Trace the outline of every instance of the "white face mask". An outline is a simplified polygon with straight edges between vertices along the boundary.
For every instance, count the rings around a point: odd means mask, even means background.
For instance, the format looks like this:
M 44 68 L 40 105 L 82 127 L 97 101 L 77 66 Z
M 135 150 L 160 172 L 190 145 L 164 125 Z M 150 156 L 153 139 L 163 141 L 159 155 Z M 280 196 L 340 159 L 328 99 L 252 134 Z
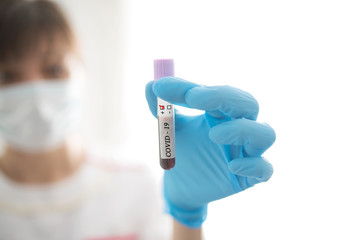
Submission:
M 72 80 L 45 80 L 41 81 L 27 83 L 6 87 L 0 88 L 0 136 L 12 147 L 26 152 L 35 153 L 43 152 L 51 150 L 61 145 L 79 122 L 81 114 L 80 99 L 78 85 Z

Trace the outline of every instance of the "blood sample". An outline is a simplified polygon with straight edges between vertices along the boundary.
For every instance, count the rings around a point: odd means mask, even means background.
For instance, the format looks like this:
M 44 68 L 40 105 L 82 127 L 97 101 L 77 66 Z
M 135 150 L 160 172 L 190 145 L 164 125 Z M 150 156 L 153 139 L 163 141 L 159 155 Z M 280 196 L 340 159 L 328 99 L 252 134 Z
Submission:
M 175 165 L 175 127 L 174 108 L 172 104 L 158 97 L 157 102 L 158 102 L 157 107 L 158 126 L 159 138 L 159 147 L 160 165 L 163 169 L 168 170 L 172 169 Z M 174 61 L 171 59 L 158 59 L 154 61 L 154 80 L 156 80 L 163 77 L 174 76 Z

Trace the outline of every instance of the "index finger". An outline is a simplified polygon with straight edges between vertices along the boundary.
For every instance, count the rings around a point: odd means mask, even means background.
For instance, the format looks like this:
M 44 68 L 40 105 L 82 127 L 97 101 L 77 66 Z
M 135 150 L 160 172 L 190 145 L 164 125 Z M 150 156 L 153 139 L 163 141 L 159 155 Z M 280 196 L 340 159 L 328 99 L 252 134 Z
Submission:
M 214 86 L 208 87 L 189 82 L 179 78 L 171 77 L 166 77 L 156 81 L 153 86 L 153 90 L 155 94 L 166 101 L 183 106 L 211 112 L 220 112 L 228 116 L 235 118 L 246 118 L 252 120 L 256 120 L 259 108 L 257 101 L 251 94 L 236 88 L 228 86 Z
M 185 99 L 186 93 L 192 88 L 200 86 L 199 84 L 194 83 L 175 77 L 164 77 L 155 81 L 152 86 L 153 93 L 158 97 L 170 103 L 186 107 L 191 108 L 187 103 Z

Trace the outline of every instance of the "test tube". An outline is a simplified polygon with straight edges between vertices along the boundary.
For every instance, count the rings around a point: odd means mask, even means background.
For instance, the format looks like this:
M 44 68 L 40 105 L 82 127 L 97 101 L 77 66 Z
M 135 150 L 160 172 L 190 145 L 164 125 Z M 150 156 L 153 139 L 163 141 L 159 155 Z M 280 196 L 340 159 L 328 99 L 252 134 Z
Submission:
M 174 109 L 174 105 L 158 97 L 157 102 L 158 131 L 159 135 L 159 149 L 160 165 L 163 169 L 168 170 L 172 169 L 175 165 L 175 126 Z M 174 61 L 171 59 L 155 59 L 154 62 L 154 79 L 155 81 L 160 78 L 170 76 L 174 76 Z

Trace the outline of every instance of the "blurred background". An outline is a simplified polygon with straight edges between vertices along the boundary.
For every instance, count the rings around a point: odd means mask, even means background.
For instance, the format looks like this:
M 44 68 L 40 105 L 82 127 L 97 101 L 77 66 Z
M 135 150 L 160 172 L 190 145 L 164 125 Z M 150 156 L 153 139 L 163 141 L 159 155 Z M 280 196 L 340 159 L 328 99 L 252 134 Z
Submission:
M 210 204 L 208 219 L 204 226 L 205 239 L 360 239 L 359 227 L 360 219 L 360 182 L 359 178 L 360 158 L 358 152 L 360 141 L 359 81 L 360 77 L 360 3 L 356 1 L 307 0 L 297 1 L 179 0 L 57 0 L 66 10 L 77 32 L 89 84 L 89 95 L 83 134 L 90 148 L 117 155 L 120 161 L 135 161 L 149 165 L 160 179 L 163 173 L 158 163 L 158 147 L 157 122 L 148 109 L 144 92 L 146 83 L 153 79 L 153 60 L 159 58 L 175 58 L 176 76 L 198 83 L 210 85 L 231 85 L 249 92 L 256 97 L 260 105 L 259 121 L 269 123 L 277 132 L 277 142 L 263 155 L 273 163 L 275 171 L 271 180 L 234 196 Z

